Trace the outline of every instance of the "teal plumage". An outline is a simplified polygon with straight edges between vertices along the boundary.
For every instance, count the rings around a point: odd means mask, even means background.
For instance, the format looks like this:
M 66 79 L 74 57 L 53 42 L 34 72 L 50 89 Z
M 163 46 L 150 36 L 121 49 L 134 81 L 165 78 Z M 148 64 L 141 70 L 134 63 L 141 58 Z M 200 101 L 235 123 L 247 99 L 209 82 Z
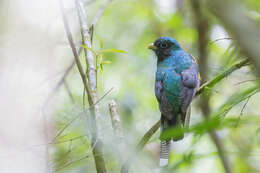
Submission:
M 157 67 L 155 85 L 155 94 L 158 101 L 161 114 L 161 130 L 162 132 L 166 129 L 179 126 L 181 130 L 185 123 L 186 125 L 188 109 L 197 89 L 200 84 L 198 66 L 195 59 L 181 48 L 177 41 L 170 37 L 161 37 L 148 47 L 153 50 L 156 54 L 157 58 Z M 172 134 L 166 141 L 172 139 L 175 141 L 179 140 L 183 138 L 183 134 L 182 132 L 176 136 L 177 135 Z
M 156 82 L 164 80 L 164 91 L 168 100 L 171 104 L 173 109 L 177 109 L 173 112 L 178 113 L 180 105 L 179 95 L 181 91 L 181 84 L 180 86 L 181 80 L 181 72 L 186 69 L 187 69 L 191 66 L 192 60 L 190 57 L 181 50 L 176 50 L 172 52 L 175 53 L 168 58 L 158 62 L 156 76 Z

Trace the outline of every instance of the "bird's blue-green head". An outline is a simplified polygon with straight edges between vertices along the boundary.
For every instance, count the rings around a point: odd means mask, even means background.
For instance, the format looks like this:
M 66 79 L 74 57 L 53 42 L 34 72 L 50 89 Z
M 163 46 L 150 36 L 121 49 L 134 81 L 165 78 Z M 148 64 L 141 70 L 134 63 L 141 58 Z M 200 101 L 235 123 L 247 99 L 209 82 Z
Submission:
M 160 37 L 153 43 L 148 46 L 148 48 L 153 50 L 156 54 L 158 58 L 158 61 L 161 61 L 167 58 L 173 54 L 175 50 L 181 50 L 181 48 L 177 41 L 174 39 L 170 37 Z

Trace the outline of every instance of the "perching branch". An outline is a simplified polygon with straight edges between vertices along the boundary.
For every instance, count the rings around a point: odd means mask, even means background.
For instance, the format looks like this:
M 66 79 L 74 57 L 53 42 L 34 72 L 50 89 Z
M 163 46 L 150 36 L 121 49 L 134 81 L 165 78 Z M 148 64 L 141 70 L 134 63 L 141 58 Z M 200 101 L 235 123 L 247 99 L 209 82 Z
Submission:
M 248 65 L 249 60 L 247 59 L 240 62 L 236 63 L 223 72 L 219 74 L 215 77 L 209 81 L 204 84 L 205 85 L 200 86 L 196 95 L 197 96 L 204 92 L 205 88 L 212 88 L 218 83 L 233 72 L 247 65 Z M 139 142 L 136 148 L 136 154 L 138 154 L 144 147 L 153 135 L 160 127 L 160 120 L 159 120 L 146 132 Z M 126 161 L 122 167 L 121 172 L 122 173 L 128 173 L 129 168 L 132 160 L 134 159 L 134 156 L 132 154 Z

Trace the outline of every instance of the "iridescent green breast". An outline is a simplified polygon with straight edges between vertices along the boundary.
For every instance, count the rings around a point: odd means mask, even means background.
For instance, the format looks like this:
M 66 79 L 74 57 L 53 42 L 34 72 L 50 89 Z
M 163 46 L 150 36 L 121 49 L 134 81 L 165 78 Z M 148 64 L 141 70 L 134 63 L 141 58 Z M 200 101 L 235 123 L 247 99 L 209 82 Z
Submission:
M 174 113 L 178 113 L 180 110 L 181 104 L 180 106 L 180 101 L 181 83 L 181 72 L 186 69 L 190 67 L 192 61 L 191 59 L 181 55 L 182 56 L 175 57 L 171 57 L 162 62 L 159 63 L 157 67 L 156 77 L 156 81 L 162 81 L 163 85 L 163 92 L 165 95 L 168 101 L 172 106 Z
M 181 79 L 179 74 L 178 74 L 171 68 L 158 68 L 156 75 L 156 81 L 163 81 L 163 92 L 165 95 L 168 101 L 173 107 L 174 112 L 178 112 L 179 110 L 180 103 L 179 100 L 179 95 L 181 90 L 180 79 Z

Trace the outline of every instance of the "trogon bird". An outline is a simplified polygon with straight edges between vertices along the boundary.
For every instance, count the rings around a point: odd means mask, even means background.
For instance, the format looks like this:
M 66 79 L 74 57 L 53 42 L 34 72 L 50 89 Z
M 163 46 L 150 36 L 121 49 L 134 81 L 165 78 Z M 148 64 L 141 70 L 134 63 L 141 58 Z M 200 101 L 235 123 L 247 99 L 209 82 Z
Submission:
M 182 129 L 189 124 L 190 112 L 190 105 L 195 94 L 200 84 L 200 78 L 198 66 L 196 59 L 182 49 L 176 40 L 170 37 L 160 37 L 153 43 L 148 46 L 148 48 L 153 50 L 157 57 L 157 67 L 155 85 L 155 93 L 157 100 L 159 104 L 159 108 L 161 113 L 161 132 L 166 130 L 172 128 L 180 129 L 177 135 L 172 134 L 172 135 L 162 141 L 161 142 L 160 166 L 167 166 L 171 140 L 176 141 L 183 139 L 184 134 Z

